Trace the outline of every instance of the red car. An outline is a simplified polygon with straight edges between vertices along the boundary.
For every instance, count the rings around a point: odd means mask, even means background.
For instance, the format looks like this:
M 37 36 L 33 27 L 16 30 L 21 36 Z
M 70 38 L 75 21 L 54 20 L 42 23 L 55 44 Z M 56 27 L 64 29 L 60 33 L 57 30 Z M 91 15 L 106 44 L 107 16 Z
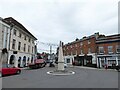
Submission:
M 10 67 L 8 68 L 4 68 L 0 69 L 0 77 L 3 76 L 7 75 L 20 74 L 21 73 L 21 69 L 19 68 Z

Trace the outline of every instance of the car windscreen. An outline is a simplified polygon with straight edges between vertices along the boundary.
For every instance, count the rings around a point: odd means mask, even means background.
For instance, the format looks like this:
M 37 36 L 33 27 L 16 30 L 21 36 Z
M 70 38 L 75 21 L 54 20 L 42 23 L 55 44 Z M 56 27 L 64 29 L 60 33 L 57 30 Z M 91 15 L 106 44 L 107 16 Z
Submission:
M 2 68 L 7 68 L 8 67 L 7 64 L 2 64 Z

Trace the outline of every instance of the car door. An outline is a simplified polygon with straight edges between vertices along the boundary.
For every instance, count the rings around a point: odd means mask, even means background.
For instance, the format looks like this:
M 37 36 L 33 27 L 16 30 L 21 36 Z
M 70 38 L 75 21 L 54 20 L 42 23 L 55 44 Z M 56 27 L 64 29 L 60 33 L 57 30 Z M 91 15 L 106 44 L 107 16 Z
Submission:
M 15 68 L 9 68 L 9 73 L 11 74 L 15 74 Z
M 7 75 L 10 74 L 10 73 L 8 68 L 2 68 L 2 73 L 3 75 Z

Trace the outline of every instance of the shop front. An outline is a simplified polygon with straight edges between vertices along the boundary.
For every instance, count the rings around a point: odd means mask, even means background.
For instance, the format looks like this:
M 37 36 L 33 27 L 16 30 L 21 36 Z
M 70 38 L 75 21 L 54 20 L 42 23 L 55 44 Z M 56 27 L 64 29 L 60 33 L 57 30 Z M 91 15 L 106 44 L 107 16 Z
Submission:
M 120 60 L 119 61 L 119 56 L 117 55 L 98 55 L 97 60 L 97 67 L 100 68 L 105 68 L 107 64 L 107 68 L 115 69 L 114 68 L 117 64 L 118 66 L 118 64 Z
M 91 55 L 84 55 L 80 56 L 76 55 L 78 56 L 74 57 L 75 65 L 80 66 L 85 66 L 92 67 L 96 67 L 96 64 L 93 63 L 93 56 Z

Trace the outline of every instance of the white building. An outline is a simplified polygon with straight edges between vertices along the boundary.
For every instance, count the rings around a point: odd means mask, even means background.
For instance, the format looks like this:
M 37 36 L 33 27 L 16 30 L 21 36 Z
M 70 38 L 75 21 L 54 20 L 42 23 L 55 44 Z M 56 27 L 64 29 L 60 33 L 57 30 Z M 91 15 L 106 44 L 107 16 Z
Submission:
M 10 41 L 10 44 L 8 44 L 8 65 L 12 65 L 16 67 L 24 67 L 28 65 L 28 63 L 33 63 L 35 58 L 36 50 L 35 40 L 36 42 L 37 38 L 32 35 L 23 25 L 11 17 L 7 17 L 9 18 L 5 18 L 4 21 L 8 24 L 10 25 L 10 35 L 8 41 Z
M 3 54 L 2 51 L 2 50 L 6 48 L 8 51 L 9 46 L 9 42 L 10 32 L 10 26 L 2 20 L 4 19 L 0 17 L 0 63 L 2 66 L 2 63 L 6 63 L 7 61 L 7 53 Z

